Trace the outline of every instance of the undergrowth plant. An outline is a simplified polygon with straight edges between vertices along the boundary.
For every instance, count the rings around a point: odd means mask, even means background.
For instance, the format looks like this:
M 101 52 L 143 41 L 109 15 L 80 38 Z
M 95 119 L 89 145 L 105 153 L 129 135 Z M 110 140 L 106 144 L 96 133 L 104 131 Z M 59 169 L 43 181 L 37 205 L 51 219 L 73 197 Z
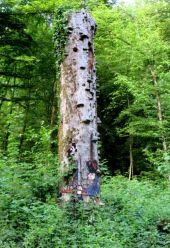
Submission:
M 166 184 L 168 183 L 156 185 L 151 182 L 146 180 L 141 182 L 135 180 L 130 181 L 126 178 L 119 176 L 113 178 L 109 177 L 103 179 L 102 194 L 102 201 L 106 204 L 103 206 L 98 206 L 90 204 L 85 208 L 82 202 L 71 202 L 63 206 L 60 201 L 57 187 L 58 173 L 56 168 L 58 162 L 51 159 L 49 163 L 44 166 L 43 162 L 37 158 L 36 163 L 19 163 L 15 161 L 5 160 L 1 159 L 0 164 L 0 247 L 5 248 L 11 247 L 28 248 L 47 248 L 65 248 L 70 247 L 93 248 L 107 248 L 111 247 L 116 248 L 138 248 L 163 247 L 168 248 L 170 244 L 170 201 L 169 196 L 170 190 Z

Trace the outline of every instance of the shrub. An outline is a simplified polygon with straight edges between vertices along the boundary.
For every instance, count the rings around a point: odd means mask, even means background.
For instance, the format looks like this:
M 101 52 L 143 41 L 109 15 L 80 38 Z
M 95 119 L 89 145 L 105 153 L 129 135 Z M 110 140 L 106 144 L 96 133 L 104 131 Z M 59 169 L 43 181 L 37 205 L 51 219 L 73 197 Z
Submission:
M 0 167 L 1 167 L 0 174 L 1 178 L 0 185 L 0 247 L 5 248 L 65 248 L 69 247 L 76 248 L 104 248 L 138 248 L 163 247 L 168 248 L 170 245 L 170 209 L 169 188 L 165 183 L 157 185 L 149 181 L 141 181 L 135 180 L 129 181 L 125 178 L 120 176 L 103 178 L 102 187 L 102 201 L 106 204 L 103 206 L 97 206 L 91 203 L 85 208 L 81 202 L 77 203 L 70 203 L 62 206 L 58 200 L 56 201 L 57 185 L 59 177 L 57 170 L 58 163 L 53 157 L 46 165 L 41 155 L 34 163 L 19 163 L 12 161 L 1 160 Z

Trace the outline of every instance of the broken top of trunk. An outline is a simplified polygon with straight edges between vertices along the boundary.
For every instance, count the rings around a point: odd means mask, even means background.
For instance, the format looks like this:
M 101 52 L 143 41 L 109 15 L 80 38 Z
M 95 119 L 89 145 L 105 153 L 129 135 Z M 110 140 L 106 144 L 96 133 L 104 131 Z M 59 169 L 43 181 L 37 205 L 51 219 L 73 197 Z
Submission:
M 84 10 L 70 14 L 68 26 L 68 41 L 66 47 L 66 57 L 61 65 L 60 106 L 60 110 L 61 120 L 59 134 L 59 158 L 62 165 L 61 171 L 67 175 L 65 178 L 65 186 L 61 189 L 63 197 L 66 197 L 65 200 L 69 199 L 68 195 L 72 194 L 84 199 L 87 202 L 91 196 L 97 198 L 99 194 L 99 176 L 97 142 L 99 138 L 99 135 L 97 131 L 97 114 L 96 91 L 96 74 L 93 42 L 96 26 L 95 22 L 85 10 Z M 74 168 L 70 169 L 72 165 Z

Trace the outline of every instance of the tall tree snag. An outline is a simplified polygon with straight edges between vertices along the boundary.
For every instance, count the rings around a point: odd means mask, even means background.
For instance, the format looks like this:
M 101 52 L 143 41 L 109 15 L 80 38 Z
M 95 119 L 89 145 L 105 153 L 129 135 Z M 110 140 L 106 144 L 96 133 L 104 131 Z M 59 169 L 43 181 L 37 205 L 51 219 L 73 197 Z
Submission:
M 96 75 L 94 51 L 93 44 L 93 40 L 96 28 L 95 22 L 85 10 L 78 12 L 70 13 L 68 24 L 68 39 L 65 50 L 65 58 L 61 65 L 60 104 L 60 119 L 61 117 L 59 132 L 59 157 L 61 164 L 61 170 L 65 175 L 65 187 L 64 185 L 61 190 L 64 201 L 69 200 L 71 194 L 75 195 L 85 201 L 89 201 L 90 198 L 98 199 L 99 191 L 99 176 L 97 142 L 99 138 L 99 135 L 97 131 L 97 113 L 96 90 Z

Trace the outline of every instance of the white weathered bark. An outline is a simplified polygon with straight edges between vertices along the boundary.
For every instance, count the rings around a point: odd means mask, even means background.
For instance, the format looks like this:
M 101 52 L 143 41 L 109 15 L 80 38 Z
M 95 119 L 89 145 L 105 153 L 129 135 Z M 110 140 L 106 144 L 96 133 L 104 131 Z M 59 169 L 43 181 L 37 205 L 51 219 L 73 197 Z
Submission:
M 156 99 L 157 105 L 157 113 L 159 121 L 162 134 L 162 141 L 163 149 L 164 153 L 166 153 L 168 149 L 167 150 L 167 145 L 165 135 L 163 131 L 163 115 L 162 110 L 161 101 L 158 85 L 157 78 L 154 68 L 151 66 L 149 66 L 149 67 L 152 77 L 155 90 Z
M 88 187 L 99 186 L 98 177 L 98 159 L 97 142 L 99 138 L 99 135 L 97 131 L 97 117 L 96 94 L 96 74 L 93 42 L 96 26 L 95 22 L 85 10 L 81 11 L 70 14 L 68 26 L 69 33 L 68 40 L 66 47 L 65 58 L 61 66 L 60 105 L 60 110 L 61 120 L 59 134 L 59 158 L 62 165 L 62 172 L 67 173 L 72 162 L 77 168 L 77 175 L 73 178 L 72 182 L 68 182 L 67 190 L 62 191 L 65 193 L 70 193 L 73 189 L 76 194 L 83 196 L 87 198 L 89 195 Z M 97 196 L 98 192 L 94 190 L 94 194 L 90 196 Z

